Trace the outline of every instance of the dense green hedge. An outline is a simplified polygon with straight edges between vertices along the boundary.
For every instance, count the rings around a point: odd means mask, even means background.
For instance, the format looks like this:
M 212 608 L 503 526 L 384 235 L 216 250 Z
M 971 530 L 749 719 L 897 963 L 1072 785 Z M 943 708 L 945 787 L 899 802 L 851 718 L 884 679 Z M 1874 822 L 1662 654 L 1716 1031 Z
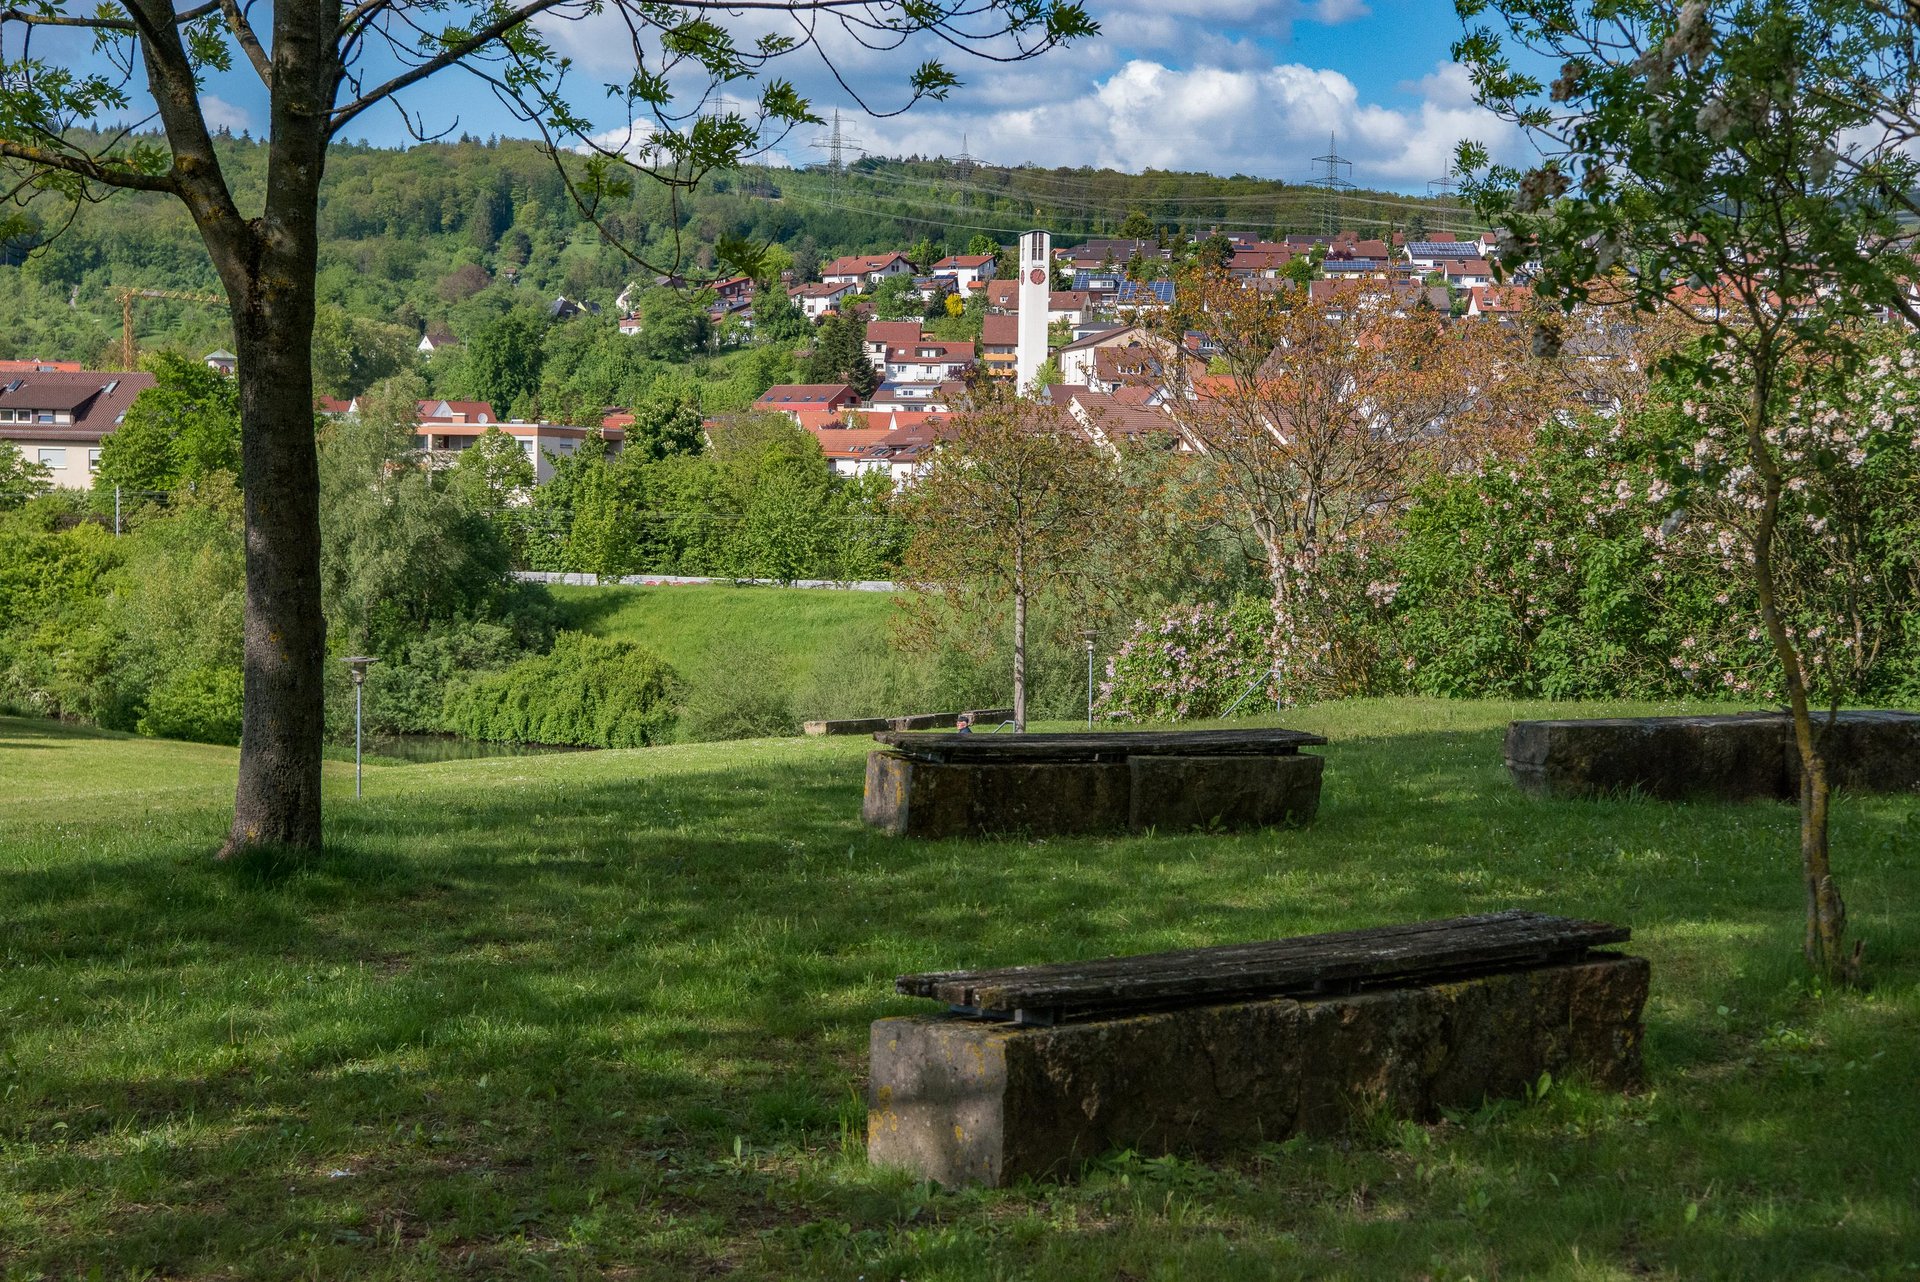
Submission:
M 524 659 L 504 671 L 452 688 L 445 697 L 444 720 L 447 729 L 470 738 L 543 744 L 627 748 L 662 743 L 672 735 L 678 675 L 654 653 L 632 643 L 605 640 L 578 633 L 560 633 L 550 653 Z

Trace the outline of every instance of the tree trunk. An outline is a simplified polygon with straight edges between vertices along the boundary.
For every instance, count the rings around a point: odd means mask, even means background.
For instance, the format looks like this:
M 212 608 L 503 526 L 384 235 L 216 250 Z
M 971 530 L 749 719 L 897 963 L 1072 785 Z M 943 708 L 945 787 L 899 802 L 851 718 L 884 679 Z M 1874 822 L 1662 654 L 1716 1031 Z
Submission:
M 1796 738 L 1801 764 L 1801 850 L 1807 897 L 1807 916 L 1803 946 L 1809 966 L 1826 978 L 1849 983 L 1858 978 L 1859 946 L 1850 956 L 1845 949 L 1845 906 L 1831 873 L 1828 813 L 1830 790 L 1826 764 L 1811 734 L 1810 718 L 1796 717 Z
M 242 739 L 233 823 L 222 857 L 259 845 L 317 850 L 321 843 L 321 748 L 324 729 L 325 628 L 320 585 L 319 493 L 311 360 L 316 288 L 319 194 L 338 70 L 333 48 L 340 6 L 313 1 L 275 5 L 272 50 L 271 138 L 264 210 L 242 235 L 207 239 L 232 304 L 240 387 L 246 574 Z
M 1026 729 L 1026 624 L 1027 600 L 1023 546 L 1016 544 L 1014 560 L 1014 726 L 1016 733 L 1024 733 Z
M 325 628 L 321 602 L 318 482 L 309 360 L 314 296 L 309 285 L 301 294 L 235 317 L 242 425 L 242 482 L 245 498 L 244 697 L 241 750 L 233 822 L 222 856 L 259 844 L 317 849 L 321 842 L 321 748 L 324 725 Z
M 1845 949 L 1845 907 L 1832 875 L 1829 840 L 1829 781 L 1820 743 L 1815 735 L 1803 664 L 1780 612 L 1774 555 L 1784 481 L 1765 434 L 1769 404 L 1770 364 L 1756 360 L 1753 393 L 1746 424 L 1751 458 L 1763 482 L 1763 501 L 1753 540 L 1755 583 L 1760 614 L 1781 669 L 1788 699 L 1801 772 L 1800 807 L 1800 842 L 1807 907 L 1803 947 L 1808 964 L 1818 975 L 1835 982 L 1851 982 L 1858 978 L 1859 948 L 1849 956 Z

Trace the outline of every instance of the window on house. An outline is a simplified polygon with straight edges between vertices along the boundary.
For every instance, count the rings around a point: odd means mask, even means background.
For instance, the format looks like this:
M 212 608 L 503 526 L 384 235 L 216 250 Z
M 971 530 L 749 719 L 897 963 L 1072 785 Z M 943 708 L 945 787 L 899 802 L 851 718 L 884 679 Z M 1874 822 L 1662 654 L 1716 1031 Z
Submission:
M 37 460 L 40 464 L 56 470 L 63 470 L 66 466 L 66 450 L 61 448 L 40 447 L 37 452 Z
M 101 450 L 97 448 L 90 448 L 87 452 L 87 468 L 90 475 L 98 472 L 101 456 Z
M 38 411 L 35 416 L 36 423 L 50 424 L 55 421 L 55 414 L 51 411 Z

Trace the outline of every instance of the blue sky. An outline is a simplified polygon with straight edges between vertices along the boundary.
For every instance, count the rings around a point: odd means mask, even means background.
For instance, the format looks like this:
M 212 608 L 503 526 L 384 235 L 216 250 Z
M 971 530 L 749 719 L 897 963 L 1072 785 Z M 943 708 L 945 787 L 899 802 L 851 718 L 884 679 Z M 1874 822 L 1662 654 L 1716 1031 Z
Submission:
M 1419 193 L 1444 174 L 1455 143 L 1468 135 L 1508 152 L 1511 136 L 1472 104 L 1466 81 L 1447 52 L 1460 30 L 1449 0 L 1091 0 L 1089 7 L 1104 28 L 1097 40 L 1007 67 L 956 55 L 946 59 L 966 83 L 951 98 L 884 121 L 862 115 L 811 52 L 798 53 L 781 66 L 824 116 L 841 107 L 847 134 L 878 154 L 958 154 L 962 147 L 988 163 L 1097 164 L 1129 170 L 1164 167 L 1304 180 L 1332 131 L 1359 184 Z M 406 102 L 428 128 L 485 135 L 525 133 L 478 81 L 454 71 L 416 88 Z M 578 61 L 578 102 L 600 103 L 600 85 L 623 74 L 624 41 L 603 18 L 552 26 L 554 41 Z M 897 105 L 906 69 L 929 51 L 878 55 L 831 35 L 824 42 L 851 84 L 877 101 Z M 209 115 L 231 128 L 259 132 L 266 118 L 261 93 L 243 66 L 208 82 Z M 351 132 L 378 145 L 404 145 L 408 134 L 391 108 L 375 108 Z M 775 160 L 801 164 L 821 157 L 806 145 L 821 132 L 807 128 L 785 142 Z

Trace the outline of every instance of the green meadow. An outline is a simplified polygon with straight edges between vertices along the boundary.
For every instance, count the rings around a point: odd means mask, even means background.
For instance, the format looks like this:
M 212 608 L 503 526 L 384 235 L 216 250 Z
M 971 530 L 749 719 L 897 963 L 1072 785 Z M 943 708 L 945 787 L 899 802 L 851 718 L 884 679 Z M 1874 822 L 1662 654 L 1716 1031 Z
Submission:
M 863 741 L 787 739 L 381 767 L 354 800 L 351 764 L 329 762 L 328 853 L 309 862 L 214 863 L 234 774 L 233 751 L 0 718 L 0 1277 L 1070 1279 L 1891 1279 L 1920 1272 L 1920 797 L 1841 799 L 1834 848 L 1873 981 L 1864 991 L 1820 991 L 1802 967 L 1794 810 L 1786 806 L 1532 801 L 1511 789 L 1499 759 L 1504 722 L 1549 706 L 1378 699 L 1293 710 L 1285 723 L 1329 735 L 1325 801 L 1312 828 L 1240 834 L 922 843 L 880 837 L 859 824 Z M 1645 1091 L 1621 1097 L 1558 1081 L 1536 1101 L 1498 1102 L 1427 1125 L 1364 1118 L 1339 1139 L 1260 1145 L 1213 1164 L 1115 1152 L 1061 1183 L 949 1194 L 864 1162 L 864 1080 L 868 1022 L 920 1008 L 890 989 L 900 971 L 1079 958 L 1277 936 L 1510 907 L 1624 921 L 1653 967 Z M 703 645 L 692 610 L 661 651 Z M 599 615 L 608 628 L 633 609 L 625 592 Z

